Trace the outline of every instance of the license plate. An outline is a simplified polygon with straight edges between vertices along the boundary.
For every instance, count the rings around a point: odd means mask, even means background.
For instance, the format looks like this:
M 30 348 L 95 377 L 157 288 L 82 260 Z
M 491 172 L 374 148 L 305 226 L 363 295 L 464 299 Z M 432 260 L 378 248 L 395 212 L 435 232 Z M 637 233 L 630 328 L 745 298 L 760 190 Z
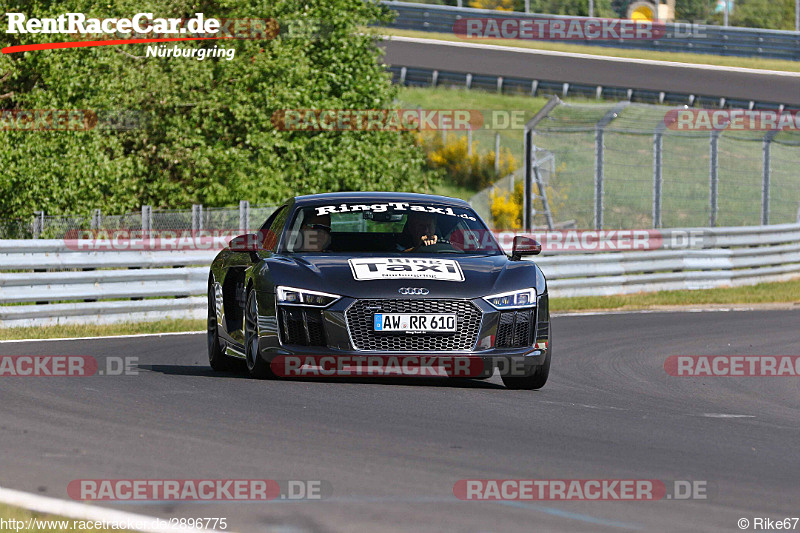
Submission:
M 430 313 L 423 314 L 415 313 L 376 313 L 374 316 L 374 331 L 379 332 L 403 332 L 407 333 L 444 332 L 456 332 L 456 314 Z

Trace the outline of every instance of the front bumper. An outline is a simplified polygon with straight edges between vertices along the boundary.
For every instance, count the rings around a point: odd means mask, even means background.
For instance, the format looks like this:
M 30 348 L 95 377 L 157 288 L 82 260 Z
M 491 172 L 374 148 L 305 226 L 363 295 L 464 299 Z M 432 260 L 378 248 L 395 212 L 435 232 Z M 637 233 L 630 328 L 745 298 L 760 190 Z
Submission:
M 378 355 L 390 355 L 398 358 L 428 356 L 451 357 L 476 357 L 481 359 L 485 365 L 527 369 L 543 364 L 550 349 L 550 330 L 549 301 L 547 293 L 538 296 L 532 334 L 523 346 L 497 347 L 498 329 L 501 325 L 501 313 L 481 298 L 467 300 L 480 311 L 480 323 L 474 340 L 466 349 L 452 350 L 361 350 L 353 342 L 345 311 L 357 301 L 352 298 L 342 298 L 319 313 L 321 326 L 324 331 L 324 344 L 312 346 L 286 342 L 287 331 L 282 323 L 280 306 L 276 309 L 273 294 L 259 293 L 260 309 L 274 309 L 276 314 L 271 317 L 259 317 L 259 343 L 261 355 L 268 362 L 281 355 L 300 355 L 346 357 Z

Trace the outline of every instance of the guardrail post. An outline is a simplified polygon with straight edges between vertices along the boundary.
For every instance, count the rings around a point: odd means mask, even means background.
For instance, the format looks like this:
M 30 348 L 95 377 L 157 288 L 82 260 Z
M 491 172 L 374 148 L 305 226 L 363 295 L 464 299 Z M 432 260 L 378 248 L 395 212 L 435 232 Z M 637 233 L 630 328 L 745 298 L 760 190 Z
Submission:
M 143 205 L 141 209 L 142 225 L 142 232 L 145 233 L 152 231 L 152 213 L 151 206 L 147 205 Z
M 665 122 L 660 122 L 657 127 L 653 139 L 653 207 L 652 212 L 653 224 L 653 228 L 657 229 L 662 227 L 662 164 L 663 142 L 663 131 L 665 127 Z
M 43 231 L 44 227 L 44 211 L 34 211 L 33 229 L 33 238 L 38 239 Z
M 249 232 L 249 212 L 250 206 L 249 201 L 245 200 L 241 200 L 239 204 L 239 230 L 243 233 Z
M 717 224 L 718 198 L 718 141 L 721 130 L 713 130 L 710 136 L 710 155 L 709 178 L 710 183 L 709 192 L 710 212 L 709 225 L 714 228 Z

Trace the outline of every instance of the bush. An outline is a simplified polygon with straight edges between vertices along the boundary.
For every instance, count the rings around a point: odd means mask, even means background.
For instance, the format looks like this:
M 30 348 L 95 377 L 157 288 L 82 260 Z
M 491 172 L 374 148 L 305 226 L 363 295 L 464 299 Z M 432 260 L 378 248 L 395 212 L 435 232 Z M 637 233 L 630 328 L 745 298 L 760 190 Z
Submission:
M 500 170 L 499 174 L 495 172 L 495 154 L 494 149 L 481 155 L 477 141 L 472 142 L 472 155 L 469 155 L 468 139 L 465 135 L 460 136 L 448 135 L 447 140 L 444 144 L 439 133 L 430 133 L 419 136 L 420 142 L 427 153 L 427 160 L 430 168 L 442 171 L 446 178 L 458 185 L 470 188 L 476 191 L 487 187 L 499 178 L 508 175 L 518 167 L 517 162 L 508 149 L 502 148 L 500 154 Z
M 499 189 L 490 193 L 490 208 L 493 220 L 493 224 L 496 229 L 522 229 L 524 202 L 524 183 L 521 179 L 515 182 L 513 191 Z M 554 220 L 557 221 L 562 208 L 566 206 L 568 195 L 568 187 L 556 187 L 559 172 L 564 171 L 565 165 L 563 164 L 556 169 L 555 174 L 545 188 L 549 203 L 551 214 Z M 544 215 L 544 204 L 540 195 L 536 194 L 534 198 L 533 205 L 535 212 Z
M 402 190 L 424 192 L 430 174 L 425 168 L 425 156 L 410 133 L 278 131 L 270 120 L 274 112 L 284 109 L 378 109 L 391 107 L 396 91 L 383 67 L 374 37 L 360 30 L 371 22 L 387 20 L 389 11 L 376 3 L 359 0 L 225 0 L 147 0 L 119 3 L 96 0 L 0 0 L 0 10 L 47 18 L 78 11 L 90 17 L 109 18 L 150 11 L 157 17 L 184 18 L 200 11 L 208 18 L 265 18 L 324 21 L 326 33 L 319 39 L 284 35 L 272 40 L 197 41 L 176 43 L 181 48 L 234 48 L 235 59 L 147 58 L 143 44 L 39 51 L 0 55 L 0 96 L 0 111 L 30 109 L 83 109 L 132 113 L 139 126 L 128 131 L 0 131 L 0 218 L 29 217 L 35 209 L 51 214 L 82 213 L 101 207 L 105 213 L 128 212 L 145 203 L 156 208 L 184 208 L 194 203 L 212 206 L 235 205 L 242 199 L 271 205 L 293 194 L 343 190 Z M 67 36 L 4 33 L 3 46 L 68 40 Z

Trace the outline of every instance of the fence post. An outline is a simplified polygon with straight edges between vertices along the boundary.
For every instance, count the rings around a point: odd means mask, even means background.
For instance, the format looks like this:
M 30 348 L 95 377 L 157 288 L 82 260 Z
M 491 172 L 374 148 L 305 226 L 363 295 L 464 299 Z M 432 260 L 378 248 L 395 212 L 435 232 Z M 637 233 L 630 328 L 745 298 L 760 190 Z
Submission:
M 762 199 L 761 222 L 762 225 L 769 225 L 769 212 L 770 190 L 770 151 L 771 141 L 765 137 L 763 144 L 763 159 L 762 182 Z
M 100 228 L 102 215 L 100 209 L 96 209 L 92 211 L 91 230 L 97 230 Z
M 620 112 L 630 104 L 629 100 L 619 102 L 604 115 L 597 123 L 595 129 L 595 170 L 594 183 L 595 187 L 594 194 L 594 215 L 595 229 L 602 230 L 604 223 L 603 219 L 604 205 L 604 129 L 618 116 Z
M 662 227 L 662 181 L 663 172 L 662 168 L 663 140 L 663 131 L 666 127 L 664 122 L 660 122 L 656 128 L 653 139 L 653 208 L 652 212 L 653 224 L 653 228 L 657 229 Z
M 773 139 L 781 130 L 769 130 L 764 136 L 763 141 L 763 158 L 762 181 L 762 198 L 761 225 L 768 225 L 770 212 L 770 190 L 771 186 L 770 182 L 771 166 L 771 143 Z
M 34 211 L 33 230 L 33 238 L 38 239 L 43 231 L 44 227 L 44 211 Z
M 709 174 L 710 186 L 709 190 L 710 212 L 709 225 L 714 228 L 717 224 L 718 198 L 718 141 L 721 130 L 712 130 L 710 137 L 710 161 Z
M 553 220 L 546 189 L 539 170 L 539 164 L 536 159 L 535 150 L 534 148 L 532 155 L 534 164 L 533 169 L 535 179 L 539 193 L 541 199 L 546 222 L 549 230 L 554 230 L 554 222 Z
M 152 215 L 151 206 L 147 205 L 143 205 L 141 209 L 142 225 L 142 232 L 145 233 L 152 231 Z
M 532 184 L 533 180 L 532 176 L 533 162 L 532 157 L 533 129 L 526 127 L 524 131 L 523 143 L 524 157 L 524 183 L 523 206 L 523 230 L 530 231 L 533 225 L 533 218 L 534 214 L 532 193 L 533 189 Z
M 500 172 L 500 136 L 499 132 L 495 132 L 495 156 L 494 165 L 495 175 L 499 178 Z M 512 188 L 512 194 L 513 192 L 513 186 Z
M 604 173 L 603 165 L 604 159 L 604 155 L 603 151 L 604 147 L 603 135 L 604 131 L 601 125 L 596 126 L 595 135 L 594 192 L 594 223 L 595 229 L 602 229 L 603 225 L 603 205 L 604 183 L 603 185 Z
M 239 228 L 242 233 L 247 233 L 249 230 L 249 212 L 250 206 L 249 201 L 245 200 L 241 200 L 239 204 Z
M 548 102 L 527 122 L 524 129 L 523 144 L 524 177 L 523 210 L 523 214 L 522 221 L 524 230 L 529 231 L 533 228 L 533 219 L 535 212 L 533 208 L 533 171 L 535 163 L 533 159 L 533 139 L 534 131 L 539 122 L 545 117 L 561 102 L 558 97 L 552 96 Z
M 201 204 L 192 204 L 192 231 L 196 232 L 203 229 L 203 225 L 202 214 L 203 208 Z

